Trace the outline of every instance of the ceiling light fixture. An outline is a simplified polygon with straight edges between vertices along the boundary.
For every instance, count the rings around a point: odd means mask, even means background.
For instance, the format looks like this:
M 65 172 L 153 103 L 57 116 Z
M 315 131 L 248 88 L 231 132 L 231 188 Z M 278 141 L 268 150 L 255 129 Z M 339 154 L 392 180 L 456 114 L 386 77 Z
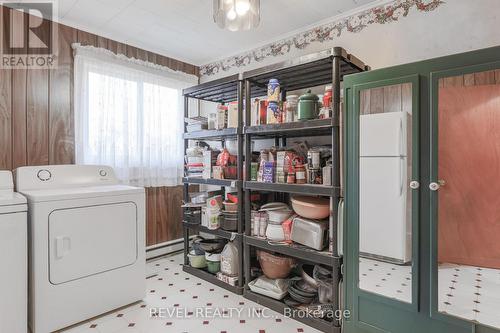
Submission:
M 249 30 L 258 26 L 260 22 L 260 0 L 213 0 L 213 15 L 214 21 L 220 28 L 227 29 L 231 31 L 238 31 Z

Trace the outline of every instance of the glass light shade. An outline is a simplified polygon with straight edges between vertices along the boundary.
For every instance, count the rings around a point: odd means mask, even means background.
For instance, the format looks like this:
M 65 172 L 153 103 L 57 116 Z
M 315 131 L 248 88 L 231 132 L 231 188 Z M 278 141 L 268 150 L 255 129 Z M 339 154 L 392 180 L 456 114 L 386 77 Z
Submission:
M 227 29 L 231 31 L 238 31 L 249 30 L 258 26 L 260 22 L 260 0 L 213 0 L 213 15 L 214 21 L 220 28 Z

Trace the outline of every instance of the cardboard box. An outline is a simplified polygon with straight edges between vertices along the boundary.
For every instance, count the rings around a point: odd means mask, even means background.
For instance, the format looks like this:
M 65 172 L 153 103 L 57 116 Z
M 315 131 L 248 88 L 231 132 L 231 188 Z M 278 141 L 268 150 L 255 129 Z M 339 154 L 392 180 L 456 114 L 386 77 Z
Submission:
M 227 127 L 230 128 L 237 128 L 238 126 L 238 103 L 235 103 L 233 102 L 228 105 L 228 120 Z
M 218 272 L 216 275 L 217 279 L 226 283 L 232 286 L 236 286 L 238 282 L 238 278 L 237 276 L 235 277 L 228 276 L 222 273 L 223 272 Z

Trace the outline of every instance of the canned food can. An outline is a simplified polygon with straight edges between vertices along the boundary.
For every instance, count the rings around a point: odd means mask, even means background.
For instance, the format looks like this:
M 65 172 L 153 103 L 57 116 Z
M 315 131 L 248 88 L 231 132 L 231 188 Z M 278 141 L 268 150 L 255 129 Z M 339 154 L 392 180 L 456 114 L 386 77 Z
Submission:
M 313 170 L 317 170 L 321 169 L 321 166 L 320 153 L 318 150 L 310 149 L 308 152 L 308 163 L 309 169 Z
M 268 85 L 268 101 L 271 102 L 278 102 L 280 99 L 280 84 L 278 80 L 276 79 L 270 79 Z

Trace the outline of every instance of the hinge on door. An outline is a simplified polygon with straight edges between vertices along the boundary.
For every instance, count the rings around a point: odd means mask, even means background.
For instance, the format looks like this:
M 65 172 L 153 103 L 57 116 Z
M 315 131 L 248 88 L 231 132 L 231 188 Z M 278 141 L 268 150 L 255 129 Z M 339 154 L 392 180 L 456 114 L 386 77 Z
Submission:
M 340 273 L 343 278 L 344 272 L 344 264 L 341 264 L 340 269 Z

